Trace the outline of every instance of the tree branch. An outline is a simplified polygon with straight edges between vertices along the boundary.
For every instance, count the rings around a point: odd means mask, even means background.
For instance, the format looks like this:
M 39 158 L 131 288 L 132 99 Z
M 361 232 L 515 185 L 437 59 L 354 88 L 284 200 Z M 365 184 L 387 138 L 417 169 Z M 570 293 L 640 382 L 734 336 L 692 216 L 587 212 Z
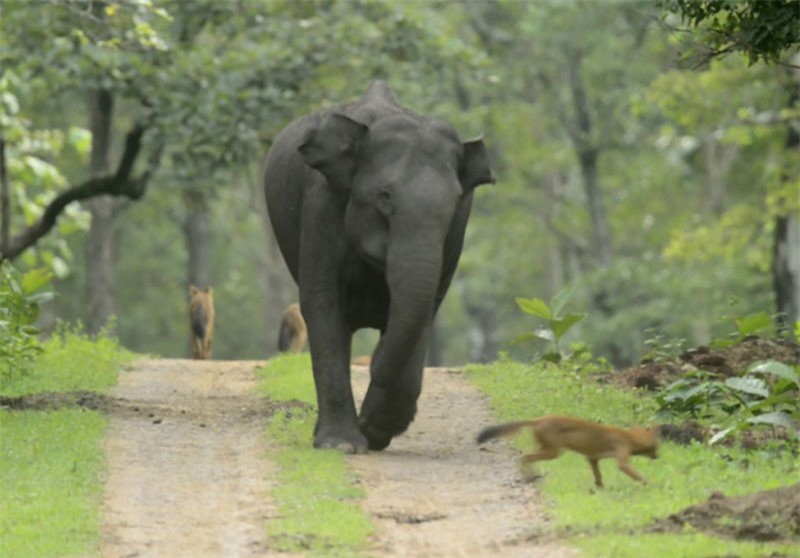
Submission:
M 156 149 L 150 158 L 148 168 L 139 177 L 131 178 L 131 174 L 134 164 L 140 153 L 142 140 L 147 127 L 138 123 L 126 135 L 124 151 L 114 174 L 94 177 L 68 189 L 56 196 L 46 208 L 38 221 L 11 239 L 5 251 L 0 254 L 0 262 L 4 259 L 13 260 L 28 248 L 34 245 L 54 227 L 61 212 L 71 203 L 102 195 L 121 196 L 134 200 L 140 199 L 144 194 L 149 180 L 160 159 L 161 145 Z

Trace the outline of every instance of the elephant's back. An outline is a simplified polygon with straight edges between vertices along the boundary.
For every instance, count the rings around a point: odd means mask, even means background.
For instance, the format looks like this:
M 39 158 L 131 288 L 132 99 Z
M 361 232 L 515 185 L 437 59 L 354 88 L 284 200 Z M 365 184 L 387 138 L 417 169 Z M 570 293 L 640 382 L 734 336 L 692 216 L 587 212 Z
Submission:
M 306 130 L 313 124 L 312 115 L 299 118 L 292 122 L 277 135 L 265 158 L 262 174 L 262 179 L 269 218 L 279 247 L 292 275 L 297 279 L 301 212 L 304 188 L 312 181 L 322 179 L 321 175 L 306 165 L 298 150 L 305 136 Z

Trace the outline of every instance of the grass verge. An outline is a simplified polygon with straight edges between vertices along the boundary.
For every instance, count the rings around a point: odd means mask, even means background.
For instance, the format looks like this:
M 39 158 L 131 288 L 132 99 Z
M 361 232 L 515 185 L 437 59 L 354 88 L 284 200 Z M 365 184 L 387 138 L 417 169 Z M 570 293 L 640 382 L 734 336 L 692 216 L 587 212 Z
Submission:
M 681 446 L 664 442 L 657 461 L 634 457 L 631 464 L 650 482 L 646 487 L 636 483 L 617 470 L 613 460 L 601 461 L 606 490 L 594 491 L 590 468 L 583 456 L 570 452 L 554 461 L 537 463 L 536 468 L 544 477 L 540 486 L 558 535 L 565 536 L 568 543 L 581 547 L 590 556 L 623 558 L 646 556 L 673 557 L 734 555 L 739 556 L 765 556 L 774 552 L 791 556 L 790 547 L 782 544 L 736 542 L 688 530 L 677 534 L 644 534 L 644 530 L 654 519 L 664 517 L 704 500 L 715 490 L 734 496 L 796 483 L 800 470 L 791 455 L 726 448 L 711 449 L 702 445 Z M 494 364 L 468 367 L 467 374 L 471 381 L 487 394 L 500 420 L 516 420 L 549 414 L 565 414 L 618 426 L 649 425 L 657 406 L 652 400 L 639 394 L 599 385 L 580 376 L 547 364 L 530 365 L 502 359 Z M 529 436 L 522 435 L 516 443 L 528 451 L 533 445 Z
M 269 456 L 281 467 L 274 495 L 280 517 L 270 521 L 267 528 L 272 547 L 282 551 L 304 551 L 310 556 L 358 556 L 365 552 L 372 527 L 368 516 L 359 505 L 358 500 L 363 497 L 363 491 L 354 486 L 352 474 L 348 472 L 343 454 L 334 450 L 316 450 L 311 447 L 311 436 L 316 415 L 314 386 L 309 355 L 283 355 L 272 360 L 258 372 L 262 391 L 275 401 L 303 403 L 307 406 L 294 406 L 275 414 L 269 422 L 268 435 L 272 443 L 278 446 L 278 452 Z
M 96 554 L 100 531 L 101 478 L 105 467 L 102 439 L 108 421 L 100 412 L 70 408 L 53 411 L 0 411 L 0 555 L 5 558 L 44 558 Z M 9 397 L 33 393 L 84 390 L 104 392 L 115 383 L 118 369 L 135 356 L 110 339 L 91 340 L 78 332 L 66 332 L 43 343 L 44 351 L 33 364 L 31 371 L 0 386 L 0 393 Z

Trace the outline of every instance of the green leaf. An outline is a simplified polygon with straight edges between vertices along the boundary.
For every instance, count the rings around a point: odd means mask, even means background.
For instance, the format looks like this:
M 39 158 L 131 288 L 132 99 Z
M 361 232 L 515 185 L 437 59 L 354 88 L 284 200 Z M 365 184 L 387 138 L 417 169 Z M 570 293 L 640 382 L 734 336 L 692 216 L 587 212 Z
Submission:
M 585 314 L 570 313 L 560 319 L 553 319 L 549 320 L 551 328 L 555 337 L 555 341 L 558 342 L 564 334 L 576 324 L 585 318 Z
M 510 342 L 511 345 L 515 345 L 517 344 L 524 343 L 532 341 L 539 339 L 539 337 L 532 333 L 526 333 L 517 337 Z
M 740 336 L 744 337 L 748 335 L 754 334 L 764 329 L 771 327 L 773 323 L 771 316 L 765 312 L 760 312 L 740 318 L 736 318 L 734 321 Z
M 723 439 L 732 432 L 736 430 L 736 427 L 729 427 L 718 432 L 713 436 L 709 439 L 709 445 L 713 445 Z
M 747 422 L 753 424 L 767 424 L 775 426 L 783 427 L 792 432 L 796 432 L 797 430 L 789 414 L 779 411 L 767 413 L 747 419 Z
M 800 377 L 795 371 L 793 367 L 781 362 L 773 360 L 753 364 L 749 368 L 747 373 L 762 374 L 771 374 L 790 381 L 800 386 Z
M 769 391 L 764 381 L 760 379 L 751 377 L 733 377 L 727 379 L 725 383 L 728 387 L 738 391 L 755 395 L 762 397 L 766 397 L 769 395 Z
M 29 271 L 24 274 L 21 281 L 22 291 L 24 295 L 29 295 L 39 290 L 50 283 L 54 276 L 52 271 L 46 268 L 37 268 Z
M 515 300 L 520 308 L 526 313 L 545 319 L 551 319 L 553 316 L 550 309 L 546 303 L 540 299 L 536 298 L 527 299 L 518 297 Z
M 551 308 L 553 316 L 556 317 L 560 316 L 563 309 L 574 291 L 574 286 L 565 286 L 551 299 Z

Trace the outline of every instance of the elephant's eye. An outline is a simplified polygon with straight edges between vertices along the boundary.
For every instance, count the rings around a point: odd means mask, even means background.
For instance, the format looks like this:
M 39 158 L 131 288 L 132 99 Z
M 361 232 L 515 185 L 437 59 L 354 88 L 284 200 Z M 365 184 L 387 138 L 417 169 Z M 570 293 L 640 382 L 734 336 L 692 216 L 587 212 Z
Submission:
M 376 204 L 377 210 L 386 217 L 388 217 L 394 213 L 394 205 L 392 199 L 391 189 L 388 187 L 381 190 L 378 194 Z

